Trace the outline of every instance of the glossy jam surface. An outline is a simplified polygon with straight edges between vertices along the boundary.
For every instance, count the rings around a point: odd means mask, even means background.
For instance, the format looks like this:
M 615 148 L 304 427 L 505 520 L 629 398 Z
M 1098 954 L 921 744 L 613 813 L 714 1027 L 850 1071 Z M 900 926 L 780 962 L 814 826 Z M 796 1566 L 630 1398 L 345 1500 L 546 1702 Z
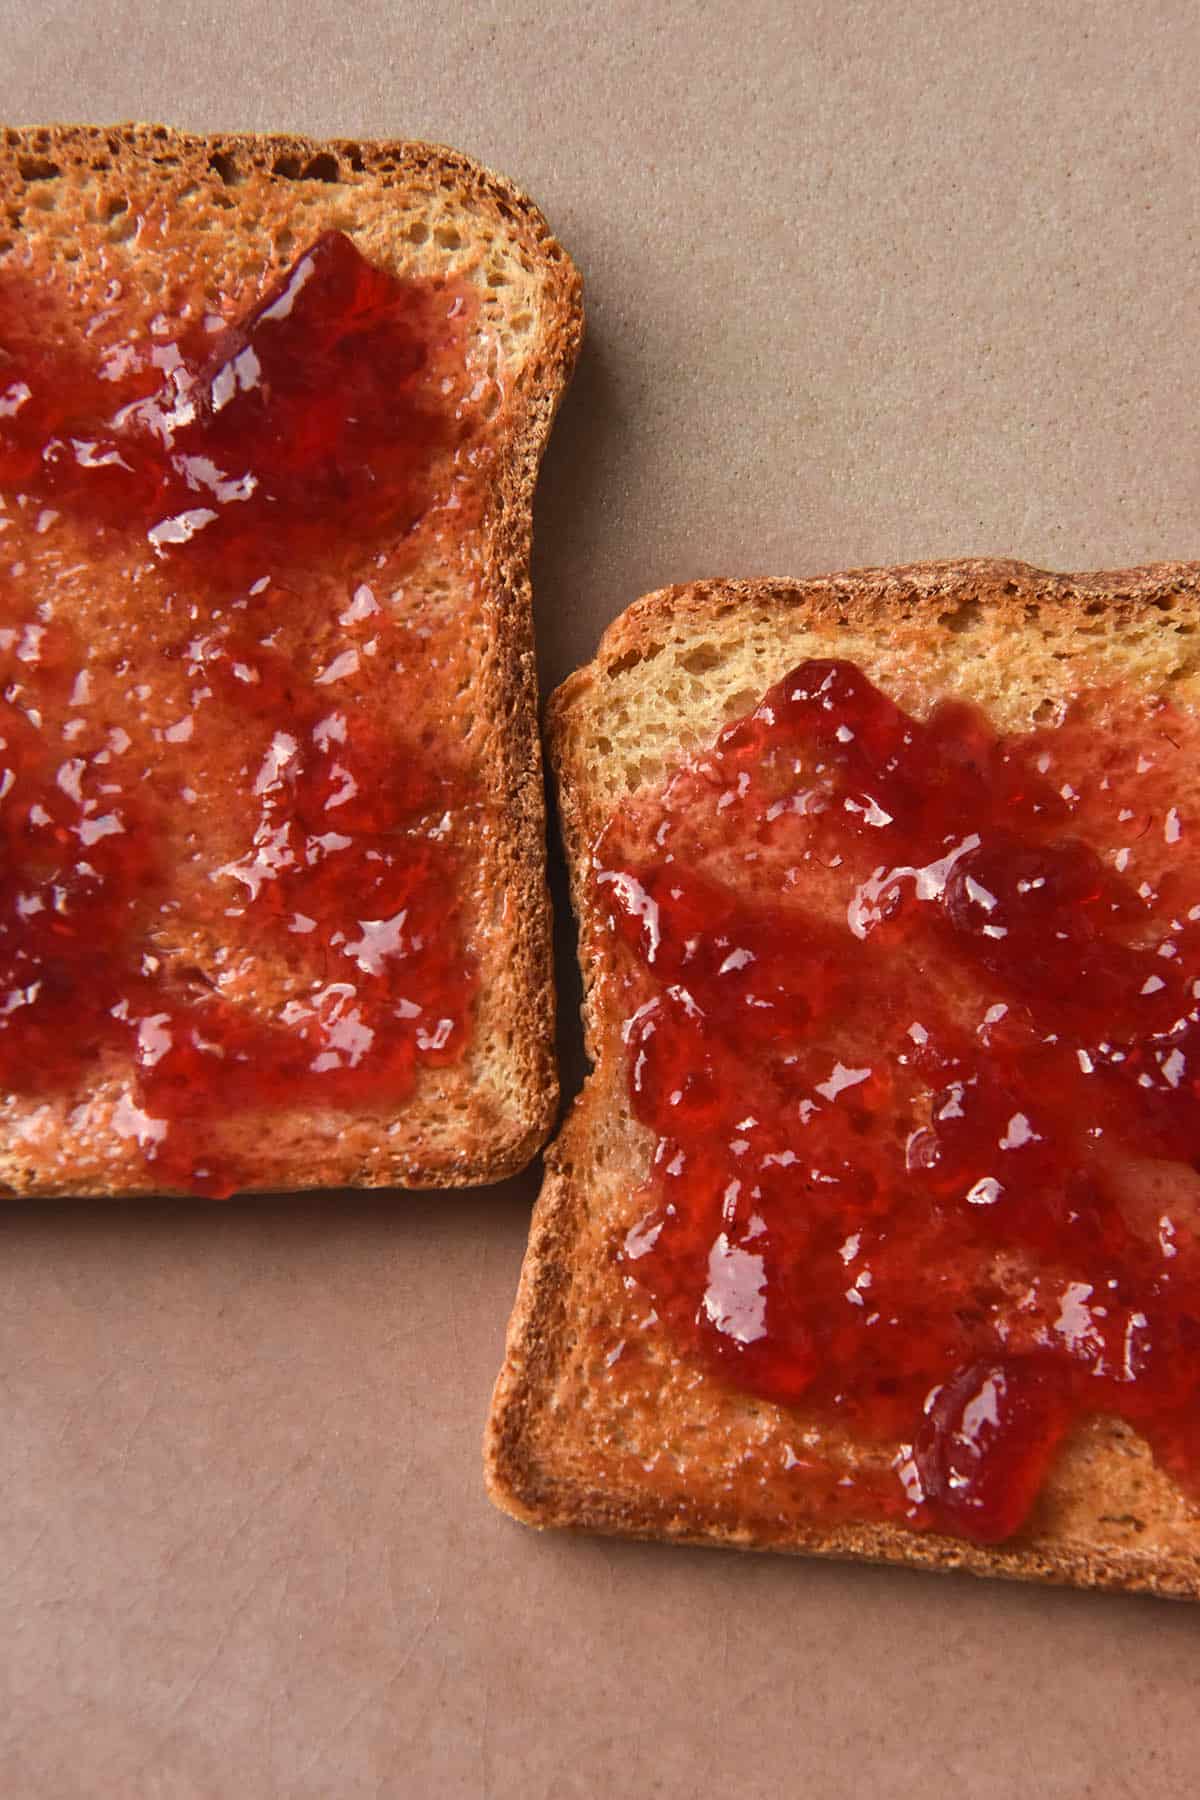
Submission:
M 402 282 L 368 264 L 345 236 L 330 232 L 236 317 L 187 306 L 131 329 L 119 292 L 94 316 L 74 319 L 51 282 L 0 276 L 0 1091 L 25 1102 L 112 1099 L 109 1130 L 139 1148 L 161 1185 L 225 1194 L 257 1178 L 253 1148 L 237 1147 L 236 1117 L 248 1109 L 395 1108 L 421 1066 L 459 1059 L 469 1036 L 477 980 L 463 903 L 464 845 L 481 827 L 478 798 L 462 743 L 444 733 L 458 619 L 406 601 L 417 558 L 449 557 L 478 497 L 487 438 L 469 354 L 471 299 L 452 283 Z
M 946 701 L 918 723 L 847 662 L 800 665 L 657 793 L 618 814 L 595 848 L 597 895 L 616 940 L 632 1107 L 658 1139 L 639 1217 L 614 1246 L 620 1271 L 679 1344 L 722 1380 L 884 1451 L 856 1467 L 796 1462 L 814 1511 L 892 1519 L 983 1541 L 1002 1541 L 1025 1523 L 1061 1438 L 1078 1418 L 1119 1414 L 1147 1437 L 1160 1461 L 1195 1490 L 1200 1484 L 1200 816 L 1193 798 L 1200 731 L 1195 715 L 1166 701 L 1084 692 L 1046 728 L 1003 737 L 965 703 Z
M 452 285 L 401 281 L 368 263 L 345 235 L 334 230 L 319 238 L 265 296 L 230 323 L 217 314 L 159 321 L 141 339 L 111 338 L 105 308 L 70 342 L 47 340 L 40 296 L 18 277 L 0 275 L 4 362 L 0 375 L 0 490 L 85 516 L 105 531 L 142 535 L 160 557 L 186 550 L 190 577 L 230 586 L 239 576 L 329 553 L 330 539 L 406 533 L 430 505 L 432 465 L 462 436 L 462 423 L 439 386 L 441 360 L 461 361 L 469 297 Z

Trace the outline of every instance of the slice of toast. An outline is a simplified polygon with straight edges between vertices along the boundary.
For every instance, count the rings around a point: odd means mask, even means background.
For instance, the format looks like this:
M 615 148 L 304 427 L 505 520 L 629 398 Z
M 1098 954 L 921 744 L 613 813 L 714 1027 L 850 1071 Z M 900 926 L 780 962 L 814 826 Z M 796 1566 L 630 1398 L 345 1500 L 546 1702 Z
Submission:
M 0 135 L 0 640 L 6 706 L 0 808 L 0 1192 L 24 1195 L 473 1184 L 501 1179 L 528 1161 L 550 1130 L 557 1102 L 543 798 L 529 580 L 532 496 L 540 458 L 582 336 L 581 280 L 531 200 L 458 152 L 423 144 L 190 135 L 137 125 L 5 130 Z
M 707 581 L 650 594 L 608 628 L 594 661 L 570 677 L 548 703 L 548 746 L 558 782 L 585 986 L 584 1029 L 593 1070 L 548 1160 L 485 1440 L 486 1478 L 493 1501 L 522 1521 L 693 1543 L 783 1550 L 1191 1597 L 1200 1597 L 1200 1508 L 1124 1418 L 1082 1412 L 1060 1444 L 1023 1524 L 984 1541 L 922 1514 L 899 1479 L 904 1445 L 869 1443 L 825 1409 L 806 1409 L 804 1390 L 782 1398 L 699 1349 L 702 1324 L 710 1346 L 744 1353 L 762 1324 L 756 1292 L 670 1291 L 670 1269 L 649 1289 L 641 1272 L 659 1231 L 678 1225 L 651 1184 L 656 1133 L 636 1116 L 630 1085 L 631 1012 L 648 991 L 630 971 L 629 944 L 651 945 L 659 928 L 643 888 L 627 888 L 626 918 L 617 922 L 599 879 L 618 821 L 663 819 L 662 794 L 722 792 L 708 823 L 741 791 L 714 774 L 714 741 L 729 723 L 752 714 L 769 688 L 809 659 L 847 659 L 918 722 L 948 697 L 982 709 L 993 732 L 1021 733 L 1062 719 L 1076 693 L 1099 690 L 1147 706 L 1165 698 L 1188 734 L 1200 733 L 1200 566 L 1178 564 L 1065 578 L 1010 562 L 963 561 L 798 581 Z M 1131 1207 L 1150 1202 L 1191 1242 L 1200 1208 L 1195 1167 L 1158 1161 L 1135 1166 Z M 736 823 L 706 845 L 712 857 L 696 880 L 736 883 L 747 844 Z M 767 1074 L 741 1052 L 718 1066 L 737 1084 L 752 1128 Z M 722 740 L 727 758 L 753 757 L 753 728 Z M 855 1507 L 860 1478 L 876 1497 L 892 1482 L 890 1506 Z M 678 1213 L 696 1203 L 684 1171 L 675 1190 Z M 868 1071 L 840 1066 L 829 1097 Z M 1102 756 L 1103 736 L 1083 733 L 1083 756 Z M 1180 837 L 1179 815 L 1166 814 L 1165 839 Z M 1185 744 L 1182 800 L 1194 789 Z M 765 828 L 750 855 L 773 855 Z M 841 1256 L 854 1254 L 851 1211 Z M 829 880 L 810 863 L 803 884 Z M 851 941 L 843 898 L 839 941 Z M 683 1092 L 694 1069 L 672 1075 Z M 677 823 L 669 843 L 691 841 Z

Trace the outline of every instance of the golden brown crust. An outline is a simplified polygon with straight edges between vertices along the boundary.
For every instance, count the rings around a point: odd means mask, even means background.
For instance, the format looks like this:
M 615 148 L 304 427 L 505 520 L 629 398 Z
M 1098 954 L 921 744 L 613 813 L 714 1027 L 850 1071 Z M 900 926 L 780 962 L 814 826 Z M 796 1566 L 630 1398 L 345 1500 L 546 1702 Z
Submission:
M 452 722 L 472 746 L 488 800 L 504 827 L 480 837 L 474 936 L 482 975 L 476 1043 L 465 1066 L 426 1072 L 397 1119 L 284 1116 L 246 1124 L 261 1140 L 262 1188 L 344 1185 L 457 1186 L 499 1180 L 524 1165 L 546 1138 L 558 1109 L 549 905 L 544 876 L 544 803 L 529 573 L 533 491 L 543 448 L 582 339 L 581 279 L 535 205 L 509 182 L 453 150 L 425 144 L 229 134 L 194 136 L 151 124 L 116 127 L 59 126 L 0 130 L 0 260 L 57 262 L 75 292 L 86 296 L 90 269 L 129 270 L 148 307 L 172 270 L 205 276 L 214 295 L 258 291 L 291 261 L 297 243 L 333 226 L 349 231 L 368 254 L 401 270 L 457 273 L 476 283 L 507 400 L 477 550 L 482 594 L 461 652 L 467 701 L 457 703 Z M 0 1112 L 0 1193 L 153 1192 L 157 1184 L 133 1147 L 96 1146 L 102 1131 L 72 1137 L 64 1117 L 32 1129 L 26 1109 L 10 1104 Z M 153 248 L 141 251 L 129 223 L 138 216 L 154 222 Z
M 663 1350 L 644 1347 L 637 1369 L 615 1384 L 601 1371 L 603 1349 L 624 1329 L 624 1302 L 605 1250 L 610 1228 L 644 1179 L 649 1139 L 629 1115 L 615 1009 L 606 1005 L 607 971 L 586 882 L 591 846 L 615 805 L 719 726 L 805 655 L 831 651 L 859 659 L 918 713 L 948 689 L 970 694 L 1012 725 L 1031 718 L 1039 703 L 1100 675 L 1171 688 L 1182 703 L 1200 708 L 1200 565 L 1176 564 L 1071 577 L 1047 574 L 1017 563 L 976 560 L 851 573 L 810 581 L 707 581 L 659 591 L 636 602 L 607 629 L 593 663 L 571 675 L 549 700 L 547 732 L 579 925 L 586 1038 L 595 1066 L 548 1158 L 485 1440 L 486 1484 L 495 1503 L 527 1523 L 741 1548 L 766 1548 L 1192 1598 L 1200 1597 L 1200 1512 L 1154 1463 L 1144 1442 L 1119 1420 L 1093 1419 L 1069 1443 L 1022 1537 L 994 1549 L 883 1525 L 818 1526 L 788 1510 L 780 1484 L 744 1475 L 748 1459 L 763 1465 L 794 1424 L 780 1409 L 725 1392 Z

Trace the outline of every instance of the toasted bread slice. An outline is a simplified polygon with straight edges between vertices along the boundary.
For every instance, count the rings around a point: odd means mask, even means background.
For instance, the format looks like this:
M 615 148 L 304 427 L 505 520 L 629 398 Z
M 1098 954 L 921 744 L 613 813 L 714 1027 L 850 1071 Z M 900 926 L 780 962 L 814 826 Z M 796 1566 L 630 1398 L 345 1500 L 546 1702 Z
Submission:
M 88 985 L 89 960 L 76 946 L 62 982 L 74 995 L 34 1042 L 68 1051 L 55 1077 L 17 1067 L 0 1102 L 0 1191 L 24 1195 L 483 1183 L 522 1167 L 550 1130 L 557 1102 L 543 798 L 529 580 L 532 496 L 540 457 L 582 336 L 581 280 L 535 205 L 505 180 L 453 151 L 429 145 L 188 134 L 138 125 L 0 132 L 0 386 L 15 430 L 31 387 L 21 371 L 56 356 L 128 401 L 129 369 L 156 367 L 178 390 L 171 414 L 147 374 L 135 402 L 153 413 L 101 452 L 70 422 L 54 441 L 54 456 L 153 464 L 154 438 L 184 444 L 198 382 L 209 418 L 259 378 L 233 355 L 248 330 L 287 318 L 323 246 L 335 243 L 376 297 L 350 296 L 339 330 L 362 328 L 361 306 L 409 308 L 416 347 L 396 382 L 412 442 L 427 442 L 426 466 L 409 458 L 390 513 L 376 505 L 377 468 L 352 450 L 317 469 L 308 505 L 303 448 L 272 425 L 270 392 L 252 428 L 286 466 L 294 540 L 266 508 L 267 549 L 234 537 L 204 567 L 205 521 L 235 514 L 258 478 L 232 435 L 220 496 L 211 456 L 184 458 L 196 500 L 147 532 L 148 514 L 122 527 L 88 491 L 82 508 L 57 501 L 45 460 L 4 492 L 6 583 L 0 627 L 11 701 L 42 735 L 78 733 L 65 783 L 95 818 L 93 725 L 134 736 L 157 889 L 153 918 L 132 892 L 121 956 L 154 986 L 116 1004 L 142 1016 L 141 1037 L 111 1032 Z M 391 915 L 350 876 L 334 882 L 336 839 L 302 851 L 296 818 L 253 808 L 309 779 L 313 733 L 323 732 L 328 823 L 371 833 L 360 874 L 408 856 L 409 940 L 401 942 L 400 876 L 391 882 Z M 257 898 L 269 826 L 291 833 L 290 869 L 319 864 L 331 917 L 313 924 L 297 899 L 290 943 L 275 925 L 249 934 L 234 902 Z M 230 608 L 248 617 L 287 694 L 271 717 L 212 694 L 211 661 L 262 691 L 263 668 L 236 663 Z M 369 379 L 379 338 L 356 360 L 335 342 L 313 380 L 316 407 L 331 399 L 352 447 L 366 428 L 339 386 Z M 423 907 L 447 942 L 417 999 L 406 993 L 398 959 L 424 954 L 411 922 Z M 330 745 L 346 719 L 370 744 L 349 809 Z M 355 1006 L 376 977 L 388 1004 L 364 1039 Z M 403 813 L 361 810 L 394 779 L 409 782 Z M 48 695 L 64 665 L 85 678 L 85 710 L 78 685 L 47 716 Z M 163 1025 L 178 1074 L 153 1092 Z M 3 922 L 18 987 L 21 954 L 9 893 Z M 458 1012 L 439 1027 L 438 980 L 456 985 Z M 261 1069 L 298 1029 L 272 1094 Z M 19 789 L 6 802 L 10 834 L 30 828 Z M 311 1075 L 319 1055 L 339 1073 L 327 1098 Z M 395 1050 L 396 1080 L 378 1071 L 384 1037 Z M 54 858 L 42 848 L 33 875 L 52 886 Z M 210 1044 L 212 1021 L 230 1021 L 228 1043 Z M 361 504 L 370 523 L 360 542 L 352 528 Z M 185 1127 L 192 1145 L 167 1154 Z
M 742 1548 L 765 1548 L 1188 1597 L 1200 1597 L 1200 1509 L 1123 1420 L 1088 1416 L 1066 1436 L 1024 1526 L 1003 1541 L 985 1542 L 891 1518 L 814 1510 L 795 1474 L 800 1459 L 829 1457 L 853 1477 L 880 1453 L 804 1410 L 737 1387 L 660 1321 L 629 1254 L 629 1231 L 643 1232 L 655 1134 L 634 1116 L 623 1032 L 632 1002 L 621 978 L 621 948 L 598 904 L 592 851 L 619 809 L 637 805 L 806 658 L 847 658 L 918 720 L 943 696 L 974 702 L 999 732 L 1026 732 L 1087 687 L 1168 696 L 1182 717 L 1200 721 L 1200 566 L 1175 564 L 1066 578 L 1007 561 L 963 561 L 798 581 L 705 581 L 644 596 L 610 626 L 592 663 L 573 674 L 550 699 L 547 724 L 580 935 L 586 1045 L 594 1069 L 550 1153 L 486 1434 L 485 1475 L 495 1503 L 526 1523 Z M 1174 1193 L 1182 1215 L 1195 1217 L 1197 1176 L 1180 1169 Z

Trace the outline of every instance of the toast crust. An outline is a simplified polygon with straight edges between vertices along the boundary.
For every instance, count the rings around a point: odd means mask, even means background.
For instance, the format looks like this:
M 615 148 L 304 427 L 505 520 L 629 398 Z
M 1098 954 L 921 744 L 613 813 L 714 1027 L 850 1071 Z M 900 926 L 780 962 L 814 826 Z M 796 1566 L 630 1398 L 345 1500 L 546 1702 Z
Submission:
M 298 247 L 330 228 L 345 230 L 368 256 L 402 274 L 454 273 L 478 285 L 481 318 L 504 397 L 473 556 L 478 591 L 463 632 L 460 699 L 447 698 L 447 724 L 467 743 L 482 795 L 504 827 L 477 835 L 471 937 L 481 975 L 473 1044 L 462 1064 L 424 1071 L 397 1113 L 246 1116 L 246 1136 L 261 1145 L 259 1190 L 368 1185 L 459 1186 L 500 1180 L 525 1165 L 549 1133 L 557 1108 L 550 914 L 544 875 L 545 818 L 529 572 L 533 493 L 542 452 L 582 340 L 581 278 L 535 205 L 511 183 L 456 151 L 423 143 L 228 134 L 195 136 L 152 124 L 113 127 L 65 126 L 0 130 L 0 213 L 17 225 L 11 237 L 0 232 L 0 265 L 68 270 L 73 297 L 87 305 L 90 283 L 127 272 L 151 309 L 170 272 L 199 270 L 214 295 L 255 297 L 288 267 Z M 63 1108 L 0 1103 L 0 1194 L 161 1192 L 152 1167 L 103 1128 L 120 1087 L 111 1083 L 95 1098 L 87 1129 L 73 1129 Z M 134 220 L 144 223 L 150 250 L 140 248 Z
M 594 661 L 568 678 L 549 701 L 547 728 L 580 935 L 586 1045 L 595 1068 L 550 1150 L 485 1438 L 485 1478 L 494 1503 L 525 1522 L 681 1542 L 860 1559 L 976 1574 L 1200 1599 L 1200 1511 L 1156 1465 L 1145 1443 L 1121 1420 L 1093 1418 L 1068 1441 L 1026 1530 L 995 1548 L 884 1524 L 814 1524 L 786 1508 L 779 1485 L 745 1476 L 746 1459 L 763 1456 L 789 1431 L 784 1409 L 722 1390 L 677 1356 L 641 1345 L 648 1372 L 612 1386 L 593 1345 L 610 1342 L 626 1319 L 620 1284 L 603 1251 L 604 1231 L 642 1183 L 652 1138 L 629 1114 L 618 1017 L 605 1003 L 608 971 L 589 896 L 589 849 L 615 807 L 715 732 L 804 656 L 833 653 L 860 661 L 903 705 L 920 713 L 948 689 L 980 701 L 1002 727 L 1019 728 L 1044 698 L 1103 675 L 1170 687 L 1176 700 L 1200 709 L 1200 565 L 1176 563 L 1074 576 L 1048 574 L 1013 561 L 975 560 L 853 572 L 813 581 L 709 581 L 661 590 L 636 602 L 605 631 Z M 648 695 L 667 695 L 652 718 Z

